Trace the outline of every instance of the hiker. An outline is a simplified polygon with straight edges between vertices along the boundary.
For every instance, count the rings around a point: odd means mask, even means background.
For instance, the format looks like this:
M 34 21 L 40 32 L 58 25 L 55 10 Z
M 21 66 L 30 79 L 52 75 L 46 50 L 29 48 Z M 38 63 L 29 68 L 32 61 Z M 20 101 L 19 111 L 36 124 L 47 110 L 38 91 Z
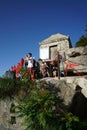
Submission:
M 33 64 L 33 60 L 32 53 L 28 53 L 28 65 L 27 66 L 28 78 L 29 79 L 33 81 L 34 81 L 34 71 L 33 66 L 34 68 Z
M 43 61 L 42 64 L 42 71 L 41 69 L 43 78 L 46 77 L 48 77 L 47 70 L 48 66 L 47 66 L 46 62 Z

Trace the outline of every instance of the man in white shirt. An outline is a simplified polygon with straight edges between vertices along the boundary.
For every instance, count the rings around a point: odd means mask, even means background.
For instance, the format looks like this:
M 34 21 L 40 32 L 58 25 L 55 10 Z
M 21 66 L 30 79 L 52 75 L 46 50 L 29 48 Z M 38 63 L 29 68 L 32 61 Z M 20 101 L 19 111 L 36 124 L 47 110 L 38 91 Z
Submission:
M 28 79 L 32 79 L 30 80 L 34 81 L 34 75 L 33 64 L 33 60 L 32 53 L 28 53 L 28 64 L 27 68 L 28 72 Z

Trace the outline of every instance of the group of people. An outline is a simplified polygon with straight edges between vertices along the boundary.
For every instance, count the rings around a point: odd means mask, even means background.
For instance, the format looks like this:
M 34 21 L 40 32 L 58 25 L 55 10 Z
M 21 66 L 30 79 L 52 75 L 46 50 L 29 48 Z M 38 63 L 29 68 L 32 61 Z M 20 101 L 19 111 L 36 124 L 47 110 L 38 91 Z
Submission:
M 57 62 L 56 60 L 56 62 L 52 60 L 49 62 L 44 61 L 41 59 L 39 59 L 37 63 L 36 59 L 32 56 L 32 53 L 29 53 L 21 59 L 18 64 L 11 67 L 11 72 L 13 72 L 15 76 L 13 77 L 18 78 L 22 78 L 22 74 L 20 72 L 22 71 L 20 71 L 22 67 L 26 68 L 27 78 L 33 81 L 34 81 L 35 78 L 42 78 L 51 76 L 53 77 L 57 76 L 58 69 Z
M 26 56 L 21 59 L 19 63 L 15 66 L 11 67 L 11 72 L 13 72 L 16 78 L 22 78 L 22 76 L 20 72 L 20 71 L 22 67 L 26 68 L 26 70 L 27 78 L 33 81 L 34 81 L 34 79 L 38 78 L 42 78 L 51 76 L 52 77 L 56 77 L 58 74 L 58 68 L 59 70 L 58 65 L 58 60 L 54 59 L 56 60 L 51 60 L 47 62 L 48 61 L 44 61 L 41 59 L 39 59 L 37 63 L 36 59 L 32 56 L 32 53 L 28 53 Z M 64 52 L 63 55 L 60 55 L 59 58 L 60 61 L 59 61 L 61 64 L 63 69 L 63 73 L 61 73 L 64 77 L 64 72 L 65 74 L 66 75 L 67 75 L 68 69 L 68 68 L 72 68 L 74 66 L 78 66 L 78 64 L 74 64 L 69 62 L 70 61 L 66 61 L 66 56 Z
M 16 78 L 20 78 L 22 76 L 20 72 L 20 69 L 23 67 L 25 67 L 27 71 L 26 70 L 28 79 L 32 79 L 33 82 L 34 80 L 34 75 L 35 69 L 34 71 L 35 67 L 35 62 L 36 62 L 35 58 L 32 57 L 32 53 L 28 53 L 25 57 L 21 59 L 19 63 L 15 66 L 15 64 L 12 68 L 11 66 L 11 72 L 13 72 L 14 73 Z
M 22 67 L 23 69 L 23 66 L 26 70 L 27 78 L 33 81 L 34 81 L 35 78 L 42 78 L 51 76 L 55 76 L 53 75 L 49 72 L 53 72 L 57 70 L 57 66 L 54 66 L 56 65 L 52 63 L 52 61 L 49 63 L 46 62 L 41 59 L 40 58 L 37 62 L 36 60 L 32 55 L 32 53 L 29 53 L 21 59 L 18 64 L 11 67 L 11 72 L 14 73 L 14 77 L 17 78 L 15 79 L 22 78 L 22 74 L 20 72 L 22 71 L 20 71 Z

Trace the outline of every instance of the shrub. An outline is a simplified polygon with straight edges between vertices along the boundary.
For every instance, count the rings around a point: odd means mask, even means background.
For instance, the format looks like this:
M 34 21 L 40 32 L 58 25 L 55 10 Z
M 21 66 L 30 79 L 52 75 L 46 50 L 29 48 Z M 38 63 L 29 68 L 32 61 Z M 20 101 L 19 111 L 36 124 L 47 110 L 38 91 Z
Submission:
M 23 100 L 19 101 L 18 102 L 19 105 L 17 107 L 19 111 L 18 110 L 18 114 L 19 116 L 24 118 L 24 122 L 23 123 L 26 127 L 26 129 L 25 130 L 57 130 L 72 130 L 73 126 L 73 124 L 77 123 L 79 121 L 77 117 L 73 116 L 73 114 L 68 114 L 65 112 L 65 108 L 64 111 L 60 104 L 60 102 L 58 103 L 57 96 L 56 98 L 55 94 L 51 93 L 46 88 L 44 84 L 45 83 L 37 83 L 39 84 L 33 83 L 29 89 L 27 95 Z M 56 110 L 56 105 L 57 103 L 58 105 L 57 109 L 59 110 Z M 61 103 L 62 105 L 62 102 Z
M 87 36 L 83 36 L 78 40 L 80 41 L 76 42 L 75 47 L 87 46 Z
M 10 79 L 0 78 L 0 99 L 4 99 L 8 97 L 12 98 L 13 97 L 16 95 L 17 95 L 17 94 L 21 89 L 24 85 L 26 89 L 27 85 L 28 87 L 27 82 L 25 84 L 25 81 L 23 81 L 12 79 L 8 78 Z

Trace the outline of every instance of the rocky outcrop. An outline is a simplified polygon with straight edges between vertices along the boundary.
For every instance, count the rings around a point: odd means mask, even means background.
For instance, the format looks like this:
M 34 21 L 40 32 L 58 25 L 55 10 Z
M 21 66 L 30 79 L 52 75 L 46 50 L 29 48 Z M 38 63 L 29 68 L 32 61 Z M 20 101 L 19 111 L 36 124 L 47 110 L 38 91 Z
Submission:
M 56 94 L 61 100 L 66 107 L 67 105 L 68 110 L 74 114 L 75 115 L 82 119 L 85 119 L 87 116 L 87 109 L 86 111 L 87 107 L 87 79 L 80 77 L 67 77 L 61 78 L 59 81 L 58 77 L 54 78 L 49 78 L 45 79 L 48 84 L 50 83 L 55 85 L 54 86 L 56 89 L 55 88 Z M 67 108 L 63 106 L 64 111 Z M 60 104 L 60 102 L 57 103 Z
M 81 119 L 87 117 L 87 79 L 86 79 L 83 77 L 61 77 L 59 81 L 58 77 L 53 78 L 47 77 L 49 78 L 45 78 L 41 79 L 44 80 L 46 84 L 46 88 L 56 95 L 57 99 L 57 102 L 59 107 L 61 106 L 64 111 L 67 109 L 74 114 L 80 117 Z M 15 115 L 13 111 L 12 113 L 12 107 L 15 107 L 13 106 L 18 104 L 13 100 L 7 99 L 3 100 L 0 100 L 0 130 L 24 130 L 24 128 L 21 124 L 22 122 L 22 118 L 17 117 L 16 114 Z M 20 94 L 19 95 L 20 97 Z
M 63 102 L 64 105 L 67 106 L 70 111 L 74 114 L 80 117 L 80 118 L 84 118 L 87 117 L 87 79 L 86 79 L 82 77 L 67 77 L 61 78 L 59 81 L 58 77 L 54 78 L 46 78 L 45 80 L 48 84 L 50 84 L 48 83 L 53 84 L 54 87 L 58 89 L 55 89 L 56 93 L 56 96 L 60 98 Z M 58 103 L 59 105 L 59 102 Z M 65 107 L 64 108 L 65 110 Z
M 58 77 L 52 78 L 45 78 L 46 82 L 49 83 L 54 84 L 54 86 L 60 89 L 60 93 L 57 94 L 62 96 L 60 97 L 63 98 L 65 106 L 66 105 L 70 105 L 68 104 L 72 102 L 72 98 L 76 91 L 77 87 L 80 88 L 81 88 L 81 93 L 85 96 L 83 97 L 87 98 L 87 79 L 83 78 L 85 77 L 81 77 L 75 76 L 77 77 L 72 76 L 74 77 L 61 77 L 59 81 Z
M 72 48 L 68 49 L 65 53 L 66 53 L 66 59 L 71 62 L 74 63 L 78 64 L 78 66 L 72 67 L 79 72 L 83 73 L 87 73 L 87 46 L 84 47 L 80 47 Z

